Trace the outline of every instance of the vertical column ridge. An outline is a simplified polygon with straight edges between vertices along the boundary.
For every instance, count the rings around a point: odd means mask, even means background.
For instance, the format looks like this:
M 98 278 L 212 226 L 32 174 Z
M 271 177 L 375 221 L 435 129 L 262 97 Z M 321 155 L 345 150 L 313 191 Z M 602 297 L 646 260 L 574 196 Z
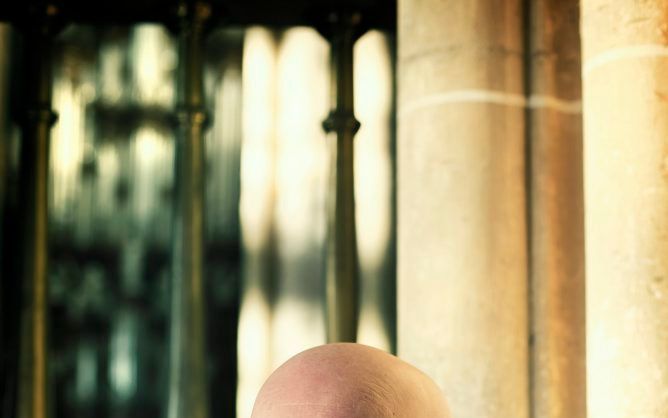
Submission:
M 178 8 L 179 65 L 178 69 L 176 118 L 178 123 L 175 156 L 175 191 L 171 293 L 170 330 L 170 360 L 168 418 L 207 418 L 209 414 L 206 362 L 204 256 L 204 208 L 205 158 L 204 133 L 208 117 L 205 107 L 203 76 L 205 25 L 211 13 L 211 5 L 205 1 L 182 1 Z
M 24 101 L 25 110 L 20 121 L 22 132 L 21 140 L 19 202 L 21 216 L 21 245 L 20 276 L 22 291 L 18 378 L 18 394 L 17 417 L 22 418 L 45 418 L 49 416 L 48 381 L 48 188 L 50 131 L 57 118 L 52 108 L 52 38 L 60 28 L 59 9 L 55 4 L 45 2 L 39 4 L 25 16 L 25 20 L 20 24 L 24 37 Z
M 353 75 L 353 50 L 354 44 L 359 35 L 360 14 L 352 12 L 336 12 L 329 15 L 329 26 L 323 31 L 329 40 L 331 47 L 331 95 L 332 109 L 323 124 L 325 131 L 333 134 L 332 159 L 328 200 L 328 234 L 326 280 L 327 330 L 327 342 L 356 342 L 359 305 L 359 278 L 355 215 L 354 184 L 354 136 L 361 126 L 354 114 Z

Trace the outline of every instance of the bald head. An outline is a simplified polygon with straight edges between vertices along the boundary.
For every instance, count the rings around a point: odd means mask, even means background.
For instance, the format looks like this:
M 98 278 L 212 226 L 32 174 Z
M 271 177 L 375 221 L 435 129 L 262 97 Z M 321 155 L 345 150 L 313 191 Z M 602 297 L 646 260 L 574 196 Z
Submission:
M 447 407 L 441 392 L 431 379 L 414 367 L 393 356 L 379 350 L 359 344 L 330 344 L 308 350 L 293 357 L 275 371 L 264 384 L 255 403 L 252 418 L 449 418 Z

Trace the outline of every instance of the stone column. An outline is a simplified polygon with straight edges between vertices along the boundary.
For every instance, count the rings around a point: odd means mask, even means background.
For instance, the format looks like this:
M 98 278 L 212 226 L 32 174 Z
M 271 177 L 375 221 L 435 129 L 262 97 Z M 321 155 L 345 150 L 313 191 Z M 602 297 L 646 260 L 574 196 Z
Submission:
M 581 104 L 579 17 L 578 0 L 537 0 L 530 3 L 529 70 L 530 87 L 529 107 L 530 144 L 530 265 L 532 354 L 531 359 L 533 418 L 584 418 L 586 414 L 584 286 L 584 236 L 583 216 Z
M 588 415 L 592 418 L 628 418 L 668 416 L 668 302 L 668 138 L 668 2 L 653 0 L 640 2 L 632 1 L 585 0 L 581 2 L 583 60 L 584 169 L 586 254 Z
M 527 248 L 525 182 L 525 132 L 523 72 L 522 10 L 520 1 L 473 0 L 469 1 L 399 0 L 398 53 L 398 354 L 433 377 L 448 397 L 453 417 L 500 418 L 525 418 L 529 416 L 528 357 Z

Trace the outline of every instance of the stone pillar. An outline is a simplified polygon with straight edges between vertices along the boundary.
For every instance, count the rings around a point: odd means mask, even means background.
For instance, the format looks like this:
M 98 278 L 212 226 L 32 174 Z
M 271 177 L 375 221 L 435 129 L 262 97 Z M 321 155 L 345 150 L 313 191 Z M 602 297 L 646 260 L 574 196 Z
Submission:
M 531 369 L 532 417 L 537 418 L 582 418 L 586 417 L 584 282 L 584 236 L 583 216 L 581 104 L 579 17 L 578 0 L 538 0 L 530 3 L 529 69 L 530 89 L 529 106 L 530 146 L 530 244 L 531 330 L 532 336 Z
M 668 2 L 653 0 L 640 2 L 632 1 L 585 0 L 581 2 L 583 60 L 584 142 L 586 265 L 588 415 L 592 418 L 668 417 L 668 302 L 668 166 L 668 91 L 665 86 L 668 75 Z
M 528 359 L 527 246 L 525 184 L 525 132 L 523 72 L 522 10 L 520 1 L 473 0 L 468 2 L 433 0 L 400 0 L 398 15 L 398 89 L 398 354 L 433 377 L 448 397 L 453 417 L 500 418 L 527 418 L 529 414 Z

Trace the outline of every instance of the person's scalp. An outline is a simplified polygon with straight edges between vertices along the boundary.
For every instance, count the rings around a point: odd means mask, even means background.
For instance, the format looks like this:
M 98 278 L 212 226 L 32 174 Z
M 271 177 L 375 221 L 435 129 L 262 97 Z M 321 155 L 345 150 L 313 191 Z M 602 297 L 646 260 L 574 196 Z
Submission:
M 445 402 L 438 388 L 428 377 L 412 366 L 393 356 L 373 348 L 357 344 L 330 344 L 308 350 L 293 357 L 275 371 L 260 390 L 251 418 L 350 418 L 373 417 L 448 418 Z

